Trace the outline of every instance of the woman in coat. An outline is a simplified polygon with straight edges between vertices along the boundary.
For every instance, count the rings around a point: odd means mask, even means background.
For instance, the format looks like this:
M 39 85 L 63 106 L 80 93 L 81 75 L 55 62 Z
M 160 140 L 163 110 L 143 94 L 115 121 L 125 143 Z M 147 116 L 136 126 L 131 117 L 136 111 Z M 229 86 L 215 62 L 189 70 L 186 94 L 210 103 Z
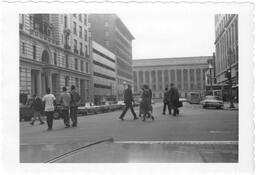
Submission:
M 147 120 L 146 119 L 146 115 L 150 115 L 149 116 L 153 121 L 154 119 L 154 118 L 151 113 L 152 109 L 151 102 L 151 92 L 148 86 L 149 85 L 145 85 L 143 86 L 143 90 L 142 97 L 141 95 L 142 100 L 140 104 L 140 109 L 143 116 L 143 121 Z

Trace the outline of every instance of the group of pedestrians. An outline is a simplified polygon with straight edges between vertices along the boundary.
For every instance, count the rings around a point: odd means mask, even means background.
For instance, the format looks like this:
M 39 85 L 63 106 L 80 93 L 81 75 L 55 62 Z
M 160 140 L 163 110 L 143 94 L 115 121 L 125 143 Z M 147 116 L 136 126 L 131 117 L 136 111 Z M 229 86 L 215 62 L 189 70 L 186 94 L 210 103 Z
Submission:
M 144 85 L 142 89 L 141 100 L 139 107 L 140 107 L 139 116 L 143 118 L 142 122 L 143 121 L 146 121 L 146 118 L 150 118 L 153 120 L 154 120 L 154 116 L 152 115 L 153 109 L 151 104 L 152 100 L 152 92 L 148 85 Z M 119 118 L 119 119 L 123 120 L 124 117 L 128 109 L 130 109 L 133 115 L 134 119 L 134 120 L 139 119 L 134 111 L 133 106 L 134 100 L 131 88 L 131 85 L 128 85 L 128 87 L 124 92 L 124 99 L 125 107 Z
M 163 113 L 161 114 L 165 115 L 166 107 L 167 105 L 170 116 L 172 113 L 172 109 L 173 111 L 173 116 L 175 116 L 179 114 L 179 106 L 180 108 L 182 104 L 183 103 L 179 102 L 179 99 L 180 95 L 178 89 L 173 85 L 175 84 L 171 83 L 170 88 L 171 89 L 165 88 L 165 89 L 163 101 Z
M 72 127 L 76 127 L 77 125 L 77 112 L 78 106 L 80 103 L 81 98 L 79 94 L 76 91 L 76 89 L 74 85 L 71 86 L 71 91 L 67 93 L 67 88 L 63 86 L 63 91 L 60 95 L 61 113 L 66 128 L 70 128 L 70 117 L 72 121 Z M 32 120 L 30 124 L 33 125 L 37 117 L 39 118 L 40 124 L 44 124 L 44 123 L 41 117 L 41 113 L 44 111 L 45 116 L 46 114 L 47 120 L 48 130 L 52 130 L 53 122 L 53 115 L 55 111 L 56 105 L 56 97 L 52 94 L 51 93 L 51 89 L 47 87 L 46 91 L 46 95 L 43 96 L 42 101 L 38 96 L 34 95 L 33 101 L 31 107 L 33 107 L 34 113 L 33 119 Z

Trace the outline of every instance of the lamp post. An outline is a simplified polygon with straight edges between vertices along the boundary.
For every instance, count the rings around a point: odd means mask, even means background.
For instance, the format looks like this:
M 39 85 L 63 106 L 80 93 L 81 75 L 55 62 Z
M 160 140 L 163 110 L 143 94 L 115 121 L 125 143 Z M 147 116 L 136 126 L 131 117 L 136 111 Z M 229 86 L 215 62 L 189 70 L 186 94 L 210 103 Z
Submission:
M 231 68 L 232 70 L 231 65 L 231 59 L 233 55 L 233 52 L 231 48 L 229 48 L 228 51 L 228 60 L 229 66 L 227 72 L 227 76 L 229 84 L 230 98 L 230 108 L 234 108 L 233 100 L 232 87 L 232 79 Z
M 212 95 L 213 95 L 213 91 L 212 82 L 212 71 L 213 67 L 212 67 L 211 63 L 209 63 L 210 77 L 210 90 Z

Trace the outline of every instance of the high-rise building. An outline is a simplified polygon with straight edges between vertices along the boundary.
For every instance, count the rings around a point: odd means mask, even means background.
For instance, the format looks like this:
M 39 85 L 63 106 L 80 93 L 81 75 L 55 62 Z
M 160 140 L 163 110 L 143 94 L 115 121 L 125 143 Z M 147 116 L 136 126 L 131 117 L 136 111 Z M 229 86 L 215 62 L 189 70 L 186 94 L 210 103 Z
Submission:
M 132 68 L 132 40 L 134 40 L 134 37 L 119 17 L 115 14 L 89 14 L 89 21 L 91 24 L 90 32 L 91 30 L 93 40 L 106 48 L 116 55 L 116 66 L 117 80 L 116 78 L 117 84 L 116 89 L 118 93 L 118 98 L 122 98 L 123 94 L 124 84 L 128 84 L 133 85 Z
M 92 44 L 93 52 L 92 50 L 93 64 L 93 78 L 94 100 L 95 104 L 99 104 L 104 101 L 114 101 L 116 98 L 116 59 L 114 54 L 104 47 L 97 43 L 97 42 L 93 41 Z
M 153 98 L 163 98 L 165 88 L 170 88 L 170 84 L 173 82 L 178 89 L 182 97 L 190 98 L 191 94 L 197 94 L 202 97 L 205 95 L 205 73 L 208 68 L 208 60 L 213 58 L 211 56 L 201 56 L 197 57 L 192 57 L 170 58 L 144 59 L 137 59 L 133 60 L 134 93 L 139 93 L 144 84 L 148 84 L 151 89 L 153 94 Z
M 91 66 L 90 39 L 88 23 L 88 16 L 85 14 L 21 14 L 19 23 L 20 29 L 20 91 L 22 99 L 26 99 L 27 94 L 36 94 L 40 96 L 46 93 L 46 88 L 51 88 L 52 93 L 58 96 L 64 86 L 69 89 L 71 85 L 75 85 L 82 98 L 82 103 L 92 100 L 91 93 L 92 87 L 91 76 Z
M 227 71 L 231 70 L 232 87 L 233 93 L 233 97 L 236 96 L 238 100 L 238 60 L 239 56 L 238 51 L 238 14 L 218 14 L 216 15 L 215 16 L 215 41 L 216 55 L 215 62 L 216 80 L 217 84 L 223 84 L 223 92 L 222 92 L 224 99 L 226 99 L 230 98 L 229 89 L 229 83 L 230 85 L 227 75 Z

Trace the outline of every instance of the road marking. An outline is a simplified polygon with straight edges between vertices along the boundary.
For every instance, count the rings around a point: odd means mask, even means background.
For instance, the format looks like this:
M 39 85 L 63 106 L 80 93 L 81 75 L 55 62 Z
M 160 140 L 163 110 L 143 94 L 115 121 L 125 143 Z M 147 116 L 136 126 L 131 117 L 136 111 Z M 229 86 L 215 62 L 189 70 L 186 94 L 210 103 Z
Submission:
M 209 133 L 215 133 L 219 134 L 224 133 L 231 133 L 231 131 L 209 131 Z
M 120 143 L 137 144 L 221 144 L 225 145 L 232 144 L 238 144 L 238 141 L 114 141 L 114 143 Z

